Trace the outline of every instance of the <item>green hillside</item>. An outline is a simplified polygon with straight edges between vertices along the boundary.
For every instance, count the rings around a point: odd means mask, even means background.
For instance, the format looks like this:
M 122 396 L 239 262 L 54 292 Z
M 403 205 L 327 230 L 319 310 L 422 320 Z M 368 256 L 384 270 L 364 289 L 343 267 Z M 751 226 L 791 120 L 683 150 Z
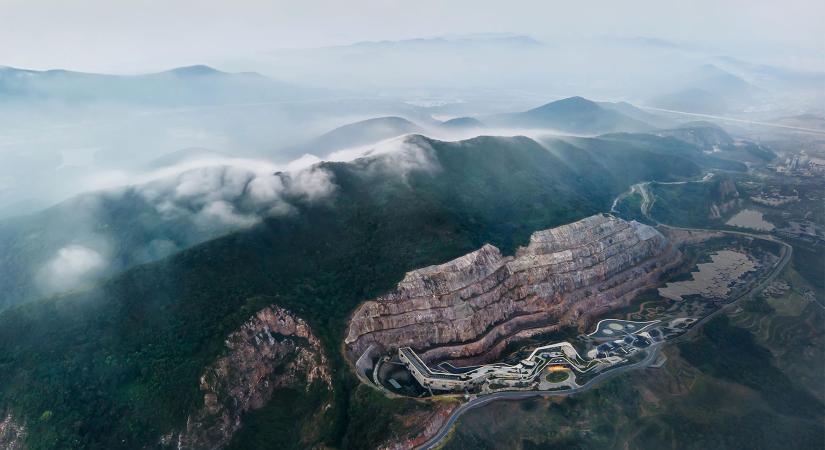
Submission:
M 550 151 L 528 138 L 481 137 L 451 144 L 417 137 L 419 145 L 431 148 L 437 168 L 398 175 L 385 156 L 346 163 L 323 163 L 339 187 L 333 199 L 319 203 L 297 203 L 298 213 L 269 219 L 257 227 L 218 238 L 153 263 L 137 266 L 90 290 L 24 304 L 0 313 L 0 409 L 9 408 L 27 419 L 31 448 L 133 448 L 152 444 L 162 434 L 182 425 L 187 414 L 199 405 L 198 378 L 203 368 L 223 351 L 223 339 L 257 310 L 274 302 L 305 318 L 322 340 L 333 363 L 335 402 L 327 440 L 330 445 L 362 448 L 364 433 L 357 424 L 370 423 L 360 408 L 349 404 L 355 381 L 344 362 L 339 348 L 348 315 L 359 302 L 388 290 L 408 270 L 448 260 L 490 242 L 510 254 L 536 230 L 562 224 L 608 209 L 613 197 L 626 188 L 626 184 L 650 176 L 645 164 L 614 167 L 608 164 L 593 172 L 590 165 L 603 154 L 597 149 L 578 149 L 568 143 L 559 143 L 564 152 Z M 657 165 L 665 177 L 695 176 L 700 170 L 682 159 L 680 164 Z M 662 155 L 628 146 L 621 155 L 628 160 L 660 161 Z M 257 440 L 246 432 L 244 439 Z
M 29 300 L 33 300 L 55 291 L 46 280 L 42 271 L 61 249 L 73 245 L 79 245 L 105 253 L 107 265 L 93 275 L 98 278 L 111 276 L 135 265 L 156 260 L 236 228 L 216 225 L 207 227 L 199 226 L 193 218 L 195 214 L 168 216 L 163 214 L 135 188 L 121 190 L 84 194 L 37 213 L 0 222 L 0 273 L 7 275 L 0 278 L 0 309 Z
M 89 275 L 87 282 L 115 275 L 135 265 L 153 261 L 236 229 L 232 224 L 211 224 L 207 227 L 196 220 L 197 205 L 181 205 L 189 214 L 163 214 L 143 193 L 152 191 L 141 186 L 114 191 L 84 194 L 38 213 L 0 222 L 0 271 L 9 276 L 0 278 L 0 309 L 56 292 L 44 282 L 42 270 L 62 248 L 71 245 L 79 245 L 102 252 L 107 262 L 105 268 Z M 608 135 L 598 138 L 544 139 L 542 143 L 556 158 L 548 161 L 554 171 L 553 180 L 546 188 L 586 191 L 589 198 L 602 200 L 613 197 L 633 183 L 647 179 L 669 180 L 702 175 L 699 162 L 706 166 L 706 156 L 690 145 L 676 140 L 637 134 L 633 135 Z M 525 138 L 506 139 L 480 138 L 469 142 L 472 148 L 494 146 L 498 148 L 529 147 L 537 151 L 537 143 Z M 239 195 L 234 204 L 236 211 L 253 213 Z M 484 169 L 495 171 L 495 180 L 506 179 L 511 175 L 494 166 Z M 487 161 L 473 161 L 480 165 Z M 421 182 L 422 190 L 427 183 Z

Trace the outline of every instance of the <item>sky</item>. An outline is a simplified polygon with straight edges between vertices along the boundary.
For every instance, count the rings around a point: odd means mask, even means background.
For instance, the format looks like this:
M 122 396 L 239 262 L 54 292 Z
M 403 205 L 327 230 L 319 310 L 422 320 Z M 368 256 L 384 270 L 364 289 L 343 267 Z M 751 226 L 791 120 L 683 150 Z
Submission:
M 825 49 L 825 3 L 820 0 L 700 0 L 690 1 L 634 0 L 619 1 L 491 0 L 405 0 L 304 0 L 298 1 L 230 0 L 0 0 L 0 65 L 37 69 L 60 68 L 95 72 L 136 73 L 249 56 L 279 49 L 341 45 L 368 40 L 389 40 L 477 33 L 514 33 L 530 35 L 545 42 L 598 37 L 650 37 L 700 45 L 728 54 L 773 55 L 786 65 L 820 70 Z

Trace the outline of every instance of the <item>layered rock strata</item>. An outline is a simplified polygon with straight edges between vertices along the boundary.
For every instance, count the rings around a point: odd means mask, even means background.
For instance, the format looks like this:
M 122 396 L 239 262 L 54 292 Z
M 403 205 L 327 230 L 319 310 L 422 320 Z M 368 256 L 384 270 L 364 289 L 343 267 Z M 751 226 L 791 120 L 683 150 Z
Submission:
M 595 215 L 567 225 L 534 233 L 528 245 L 517 250 L 515 257 L 504 257 L 496 247 L 489 245 L 442 265 L 432 266 L 408 272 L 394 291 L 360 306 L 351 319 L 345 343 L 352 357 L 357 359 L 371 343 L 389 352 L 405 345 L 412 347 L 426 360 L 458 359 L 468 361 L 494 358 L 509 340 L 556 330 L 561 326 L 573 324 L 592 313 L 621 305 L 632 298 L 639 290 L 656 282 L 662 273 L 680 262 L 681 256 L 665 237 L 652 227 L 635 222 L 628 222 L 609 215 Z
M 226 339 L 227 353 L 207 368 L 200 379 L 200 389 L 203 393 L 203 408 L 189 416 L 184 430 L 164 436 L 160 443 L 180 449 L 217 449 L 225 447 L 230 441 L 232 436 L 242 425 L 241 420 L 243 413 L 263 407 L 270 401 L 274 390 L 285 387 L 303 390 L 319 387 L 333 392 L 328 362 L 320 343 L 306 322 L 280 307 L 272 306 L 260 311 Z

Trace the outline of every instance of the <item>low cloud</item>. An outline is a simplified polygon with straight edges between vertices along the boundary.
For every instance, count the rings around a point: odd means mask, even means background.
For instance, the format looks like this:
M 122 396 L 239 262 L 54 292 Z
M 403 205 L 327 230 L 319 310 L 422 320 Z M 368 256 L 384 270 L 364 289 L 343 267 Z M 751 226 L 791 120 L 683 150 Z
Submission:
M 386 173 L 405 178 L 413 171 L 432 172 L 440 170 L 440 165 L 434 150 L 426 139 L 418 135 L 407 135 L 390 139 L 369 146 L 347 149 L 331 153 L 326 159 L 332 161 L 350 161 L 361 158 L 366 163 L 368 171 Z
M 315 166 L 306 169 L 300 170 L 290 177 L 290 182 L 287 188 L 287 192 L 291 195 L 300 197 L 312 202 L 322 199 L 332 194 L 335 189 L 332 178 L 332 174 L 328 171 Z
M 258 216 L 248 215 L 238 213 L 233 205 L 226 201 L 219 200 L 207 204 L 196 214 L 195 222 L 201 222 L 203 227 L 207 227 L 214 224 L 216 221 L 221 224 L 240 228 L 255 225 L 259 220 Z
M 58 250 L 57 254 L 40 270 L 40 276 L 46 292 L 51 293 L 73 289 L 83 284 L 102 272 L 106 266 L 106 260 L 100 253 L 90 248 L 79 245 L 68 245 Z
M 266 161 L 231 158 L 205 158 L 126 178 L 131 181 L 141 181 L 133 188 L 166 219 L 191 217 L 198 227 L 212 231 L 248 227 L 254 225 L 269 216 L 292 214 L 296 212 L 296 202 L 317 202 L 332 196 L 336 188 L 333 174 L 318 164 L 322 161 L 334 161 L 347 162 L 363 157 L 367 171 L 386 173 L 404 178 L 412 171 L 434 171 L 440 168 L 436 155 L 426 139 L 419 136 L 411 135 L 392 139 L 370 146 L 339 151 L 322 158 L 307 154 L 287 164 L 279 166 Z
M 111 176 L 110 183 L 121 186 L 100 194 L 80 197 L 72 203 L 72 229 L 76 230 L 54 254 L 46 257 L 36 270 L 42 293 L 51 294 L 80 287 L 123 268 L 122 256 L 131 257 L 130 264 L 155 260 L 219 234 L 253 226 L 267 217 L 297 214 L 299 205 L 333 199 L 337 189 L 334 174 L 323 165 L 319 156 L 306 155 L 280 167 L 264 161 L 216 158 L 188 162 L 146 173 Z M 355 161 L 357 169 L 368 176 L 386 174 L 404 179 L 414 171 L 434 172 L 440 170 L 437 154 L 425 137 L 411 135 L 385 141 L 369 147 L 339 152 L 323 159 L 329 161 Z M 144 223 L 146 232 L 158 233 L 152 241 L 126 250 L 131 253 L 114 258 L 110 250 L 123 246 L 125 237 L 99 230 L 102 219 L 101 209 L 110 203 L 122 201 L 125 209 L 136 213 L 134 220 Z M 143 214 L 147 207 L 155 214 Z
M 135 194 L 158 213 L 158 219 L 192 224 L 191 241 L 196 242 L 216 234 L 252 226 L 271 216 L 297 214 L 299 203 L 318 202 L 333 197 L 337 188 L 333 173 L 320 164 L 321 159 L 313 155 L 305 155 L 286 165 L 276 166 L 265 161 L 218 158 L 187 162 L 148 173 L 115 177 L 123 187 L 109 192 L 119 195 Z M 404 179 L 413 171 L 433 172 L 441 169 L 436 154 L 426 138 L 413 135 L 385 141 L 369 147 L 338 152 L 323 159 L 330 161 L 351 161 L 358 158 L 358 166 L 367 174 L 390 174 Z M 52 293 L 72 289 L 94 280 L 114 267 L 109 267 L 106 238 L 118 240 L 118 236 L 92 237 L 81 245 L 74 243 L 63 246 L 38 270 L 45 293 Z M 151 260 L 171 254 L 187 244 L 160 237 L 134 252 L 140 261 Z M 88 196 L 94 203 L 77 205 L 91 219 L 88 229 L 94 228 L 98 196 Z
M 268 216 L 290 214 L 296 211 L 294 203 L 298 201 L 316 202 L 333 194 L 336 187 L 331 173 L 315 164 L 318 158 L 307 155 L 284 167 L 285 171 L 275 171 L 276 167 L 265 162 L 258 165 L 251 164 L 206 166 L 191 168 L 191 163 L 186 166 L 187 170 L 169 175 L 135 187 L 145 200 L 154 206 L 161 216 L 168 219 L 192 216 L 195 224 L 204 229 L 232 229 L 252 226 Z
M 440 166 L 435 151 L 431 146 L 428 141 L 419 136 L 408 136 L 396 142 L 395 148 L 385 149 L 382 158 L 376 158 L 373 163 L 373 167 L 403 177 L 414 171 L 431 173 L 440 170 Z
M 348 162 L 363 157 L 367 171 L 392 174 L 404 178 L 412 171 L 434 171 L 439 169 L 437 157 L 426 139 L 415 135 L 409 135 L 383 141 L 373 145 L 337 151 L 322 158 L 315 155 L 306 154 L 286 164 L 277 165 L 265 160 L 211 156 L 188 160 L 178 164 L 146 172 L 130 173 L 115 171 L 104 172 L 88 181 L 87 190 L 111 189 L 128 186 L 143 197 L 165 219 L 190 219 L 201 228 L 211 231 L 253 226 L 267 216 L 291 214 L 296 211 L 295 202 L 317 202 L 333 195 L 336 187 L 333 174 L 318 164 L 323 161 Z
M 244 173 L 262 174 L 273 173 L 285 168 L 266 160 L 242 158 L 212 157 L 193 158 L 173 165 L 149 171 L 133 172 L 118 170 L 104 170 L 86 178 L 82 187 L 84 191 L 104 190 L 127 186 L 139 186 L 180 176 L 189 172 L 195 173 L 199 171 L 226 167 L 230 167 Z
M 285 187 L 281 177 L 272 175 L 273 176 L 268 176 L 256 177 L 249 182 L 248 187 L 248 195 L 253 202 L 261 204 L 271 203 L 279 200 L 281 194 L 285 189 Z

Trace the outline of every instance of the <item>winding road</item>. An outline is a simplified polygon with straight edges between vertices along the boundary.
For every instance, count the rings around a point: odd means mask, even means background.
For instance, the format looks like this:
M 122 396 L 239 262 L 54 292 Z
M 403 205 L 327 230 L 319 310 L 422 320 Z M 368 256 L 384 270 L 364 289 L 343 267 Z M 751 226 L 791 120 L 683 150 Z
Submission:
M 790 260 L 793 250 L 790 245 L 772 236 L 768 235 L 726 230 L 686 228 L 662 224 L 649 216 L 649 211 L 653 201 L 653 197 L 648 189 L 649 184 L 654 182 L 644 182 L 633 185 L 630 190 L 622 194 L 614 201 L 612 210 L 623 197 L 638 191 L 644 200 L 641 206 L 642 214 L 658 226 L 664 228 L 689 231 L 722 233 L 743 236 L 772 241 L 782 245 L 779 260 L 767 277 L 714 312 L 700 319 L 685 333 L 672 340 L 660 343 L 649 348 L 645 358 L 635 363 L 618 367 L 592 379 L 578 387 L 562 391 L 519 391 L 499 392 L 475 398 L 457 407 L 435 435 L 417 448 L 423 450 L 432 449 L 440 445 L 450 432 L 460 417 L 467 412 L 492 402 L 500 400 L 519 400 L 535 397 L 568 396 L 591 388 L 604 381 L 627 371 L 649 366 L 658 356 L 661 345 L 679 341 L 691 336 L 706 323 L 711 319 L 721 313 L 729 310 L 741 300 L 748 297 L 761 290 L 775 278 L 785 267 Z M 707 181 L 712 175 L 708 174 L 702 180 L 678 182 L 669 182 L 660 184 L 678 184 Z
M 422 449 L 432 449 L 439 445 L 444 438 L 449 434 L 457 420 L 465 413 L 494 401 L 501 400 L 521 400 L 534 397 L 568 396 L 589 389 L 602 382 L 627 371 L 650 365 L 658 356 L 661 343 L 646 350 L 647 354 L 643 359 L 635 363 L 618 367 L 592 379 L 578 387 L 560 391 L 542 391 L 538 390 L 528 391 L 511 391 L 499 392 L 474 398 L 456 408 L 448 419 L 434 436 L 417 448 Z
M 650 184 L 671 185 L 677 185 L 693 183 L 702 183 L 710 180 L 714 177 L 714 172 L 707 172 L 701 180 L 674 181 L 670 182 L 658 181 L 648 181 L 642 182 L 632 185 L 630 189 L 624 192 L 615 198 L 612 204 L 610 212 L 614 214 L 618 214 L 617 207 L 619 202 L 628 196 L 638 193 L 642 198 L 642 202 L 640 209 L 643 215 L 650 220 L 658 224 L 659 222 L 652 218 L 649 214 L 655 200 L 655 197 L 650 193 L 649 188 Z

